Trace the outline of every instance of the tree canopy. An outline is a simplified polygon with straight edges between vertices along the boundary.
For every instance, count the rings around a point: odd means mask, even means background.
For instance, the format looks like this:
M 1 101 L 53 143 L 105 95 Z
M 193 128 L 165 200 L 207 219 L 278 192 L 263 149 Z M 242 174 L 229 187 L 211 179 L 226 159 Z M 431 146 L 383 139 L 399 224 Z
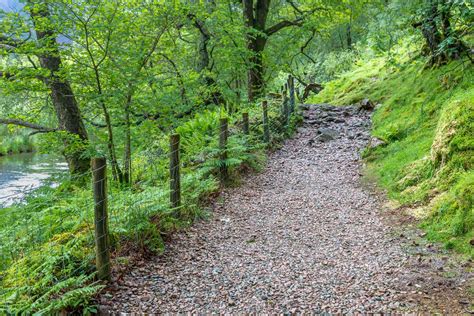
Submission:
M 119 247 L 155 251 L 163 245 L 160 233 L 173 231 L 204 215 L 198 207 L 218 190 L 222 170 L 235 172 L 261 166 L 265 151 L 291 135 L 303 119 L 295 107 L 293 90 L 299 103 L 314 99 L 321 103 L 355 104 L 368 96 L 386 105 L 374 115 L 374 133 L 389 145 L 383 149 L 365 149 L 364 154 L 379 162 L 381 181 L 388 186 L 390 194 L 410 203 L 425 203 L 435 194 L 442 192 L 441 223 L 432 224 L 434 235 L 463 241 L 451 243 L 465 249 L 472 225 L 472 201 L 466 198 L 472 185 L 472 83 L 463 74 L 472 72 L 474 36 L 474 0 L 192 0 L 172 1 L 150 0 L 0 0 L 0 156 L 17 151 L 32 150 L 62 155 L 67 163 L 70 173 L 58 188 L 42 188 L 25 203 L 2 209 L 0 220 L 0 285 L 0 298 L 11 305 L 11 314 L 50 313 L 80 306 L 85 309 L 102 286 L 95 282 L 93 259 L 94 242 L 90 227 L 95 224 L 89 184 L 91 158 L 106 158 L 114 200 L 109 204 L 113 214 L 112 244 L 119 253 Z M 185 205 L 182 219 L 175 216 L 177 203 L 169 210 L 167 180 L 175 175 L 172 163 L 184 169 L 183 184 Z M 169 152 L 170 139 L 180 139 L 182 148 Z M 0 313 L 8 311 L 0 301 Z

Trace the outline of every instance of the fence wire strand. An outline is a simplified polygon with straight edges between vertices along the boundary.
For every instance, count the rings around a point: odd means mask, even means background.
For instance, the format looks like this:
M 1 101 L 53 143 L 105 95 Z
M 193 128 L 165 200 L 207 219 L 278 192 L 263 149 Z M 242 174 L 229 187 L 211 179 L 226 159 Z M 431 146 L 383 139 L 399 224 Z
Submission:
M 174 142 L 168 142 L 168 147 L 162 145 L 154 148 L 152 139 L 145 154 L 145 165 L 142 170 L 151 170 L 152 188 L 136 191 L 132 188 L 117 188 L 111 179 L 107 179 L 107 164 L 80 174 L 60 177 L 56 180 L 73 182 L 92 178 L 89 182 L 92 188 L 105 181 L 105 197 L 94 202 L 93 191 L 87 197 L 74 195 L 75 191 L 53 192 L 55 202 L 64 199 L 63 203 L 53 203 L 39 193 L 30 206 L 38 214 L 29 214 L 23 219 L 23 211 L 17 216 L 10 214 L 12 231 L 10 237 L 0 236 L 0 285 L 5 277 L 12 278 L 11 273 L 19 273 L 16 277 L 20 278 L 22 272 L 15 269 L 22 259 L 28 258 L 32 252 L 43 251 L 59 252 L 61 272 L 77 277 L 92 272 L 88 270 L 96 263 L 96 259 L 105 255 L 113 258 L 98 269 L 109 269 L 113 268 L 117 253 L 126 251 L 117 246 L 123 246 L 130 237 L 135 244 L 143 242 L 144 235 L 149 227 L 142 226 L 144 218 L 153 225 L 162 225 L 154 220 L 155 216 L 170 217 L 172 224 L 188 215 L 185 210 L 199 206 L 200 201 L 195 197 L 199 194 L 193 186 L 192 177 L 201 176 L 216 184 L 221 194 L 215 201 L 217 207 L 226 208 L 225 182 L 229 180 L 233 160 L 240 150 L 249 153 L 260 146 L 269 147 L 275 140 L 275 135 L 286 133 L 292 116 L 297 112 L 294 88 L 289 84 L 290 94 L 280 99 L 268 99 L 267 115 L 264 119 L 263 106 L 259 106 L 259 112 L 248 112 L 244 109 L 248 119 L 248 131 L 246 130 L 243 116 L 236 120 L 227 119 L 226 123 L 217 120 L 199 151 L 193 153 L 190 144 L 193 139 L 183 135 Z M 10 295 L 16 291 L 15 285 L 0 287 L 0 313 L 8 314 L 10 309 L 15 307 Z M 36 195 L 35 190 L 15 193 L 0 197 L 0 203 L 10 200 L 18 200 L 21 204 L 13 205 L 9 210 L 21 209 L 24 195 Z M 180 203 L 174 210 L 172 203 L 174 186 L 171 180 L 172 175 L 179 177 Z M 102 206 L 106 209 L 103 217 L 94 219 L 94 210 Z M 105 170 L 105 179 L 95 179 L 91 176 Z M 78 255 L 75 251 L 76 247 L 86 247 L 87 251 Z M 97 250 L 96 244 L 105 239 L 105 248 Z M 98 226 L 106 227 L 102 235 L 95 230 Z M 167 164 L 172 157 L 179 158 L 176 164 Z M 75 255 L 83 262 L 74 262 Z M 162 227 L 156 227 L 159 233 Z

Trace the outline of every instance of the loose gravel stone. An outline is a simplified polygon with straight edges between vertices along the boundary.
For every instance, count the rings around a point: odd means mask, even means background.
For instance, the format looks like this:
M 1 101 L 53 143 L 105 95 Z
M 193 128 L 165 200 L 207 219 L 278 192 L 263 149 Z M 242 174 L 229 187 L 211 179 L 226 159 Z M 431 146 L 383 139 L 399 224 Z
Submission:
M 305 122 L 294 139 L 288 140 L 282 149 L 272 154 L 264 171 L 246 178 L 240 187 L 225 190 L 214 206 L 211 220 L 197 222 L 187 231 L 176 234 L 168 244 L 165 253 L 134 268 L 109 286 L 100 299 L 101 311 L 113 313 L 256 313 L 260 314 L 303 313 L 385 313 L 420 312 L 465 313 L 466 307 L 463 288 L 472 276 L 472 262 L 461 268 L 457 263 L 448 264 L 439 257 L 441 251 L 432 246 L 428 247 L 411 245 L 415 229 L 398 232 L 383 210 L 384 197 L 361 183 L 360 153 L 369 141 L 370 114 L 355 107 L 335 107 L 325 105 L 305 105 Z M 449 278 L 445 276 L 448 268 L 456 272 Z M 320 141 L 321 130 L 329 136 Z

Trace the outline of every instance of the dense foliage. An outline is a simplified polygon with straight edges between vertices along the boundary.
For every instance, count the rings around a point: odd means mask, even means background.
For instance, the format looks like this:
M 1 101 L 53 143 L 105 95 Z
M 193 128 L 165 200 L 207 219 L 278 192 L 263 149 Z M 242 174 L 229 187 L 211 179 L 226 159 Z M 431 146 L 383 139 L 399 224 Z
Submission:
M 129 265 L 134 253 L 160 251 L 163 246 L 162 236 L 206 216 L 205 200 L 218 189 L 218 169 L 223 164 L 229 165 L 234 176 L 248 168 L 258 168 L 264 160 L 260 99 L 279 90 L 289 74 L 296 76 L 300 98 L 315 83 L 325 88 L 313 101 L 351 104 L 367 97 L 382 104 L 374 116 L 374 135 L 384 140 L 388 145 L 366 153 L 381 184 L 388 188 L 392 197 L 409 206 L 422 206 L 429 237 L 447 242 L 450 247 L 473 254 L 468 241 L 473 238 L 473 97 L 472 46 L 473 42 L 474 6 L 471 0 L 333 0 L 115 1 L 56 1 L 26 0 L 0 11 L 0 154 L 34 150 L 64 154 L 72 175 L 55 180 L 61 183 L 57 188 L 44 187 L 32 194 L 25 203 L 0 210 L 0 313 L 47 313 L 72 310 L 94 311 L 94 297 L 104 285 L 96 281 L 94 269 L 93 211 L 89 174 L 89 160 L 95 156 L 107 156 L 110 174 L 110 224 L 114 266 Z M 180 133 L 182 141 L 183 187 L 183 205 L 178 217 L 168 205 L 168 135 L 173 132 Z M 279 100 L 269 106 L 273 145 L 289 135 L 298 122 L 297 115 L 292 119 L 289 131 L 283 126 Z M 228 158 L 223 161 L 219 154 L 219 118 L 225 116 L 231 120 Z M 251 135 L 241 133 L 241 114 L 249 111 L 251 123 Z

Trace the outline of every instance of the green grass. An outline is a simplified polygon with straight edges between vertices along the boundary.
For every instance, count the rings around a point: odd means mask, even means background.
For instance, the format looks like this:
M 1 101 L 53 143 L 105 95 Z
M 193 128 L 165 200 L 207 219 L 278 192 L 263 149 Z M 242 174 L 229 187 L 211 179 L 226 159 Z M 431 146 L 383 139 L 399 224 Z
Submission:
M 474 183 L 473 179 L 474 151 L 474 67 L 466 61 L 454 61 L 440 68 L 425 69 L 425 61 L 420 59 L 409 59 L 406 54 L 400 54 L 398 66 L 388 63 L 386 58 L 380 57 L 367 61 L 360 61 L 353 70 L 328 83 L 321 93 L 309 101 L 315 103 L 326 102 L 340 105 L 357 103 L 365 97 L 380 104 L 373 117 L 373 135 L 385 141 L 388 145 L 363 153 L 369 164 L 369 170 L 377 175 L 380 185 L 386 188 L 390 198 L 400 201 L 403 205 L 411 207 L 422 220 L 421 226 L 427 231 L 427 237 L 432 240 L 442 242 L 447 247 L 474 259 L 474 248 L 469 243 L 474 237 Z

